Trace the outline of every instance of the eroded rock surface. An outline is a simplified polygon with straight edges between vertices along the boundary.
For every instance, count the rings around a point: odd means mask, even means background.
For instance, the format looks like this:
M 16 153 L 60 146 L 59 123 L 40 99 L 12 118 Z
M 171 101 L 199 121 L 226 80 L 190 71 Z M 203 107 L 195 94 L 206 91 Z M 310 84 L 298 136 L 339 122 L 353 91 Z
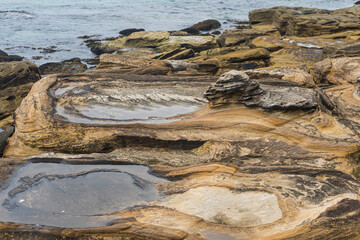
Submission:
M 15 110 L 20 104 L 23 98 L 27 95 L 31 88 L 34 82 L 40 79 L 40 73 L 36 65 L 32 63 L 28 62 L 21 62 L 18 61 L 14 62 L 8 62 L 0 63 L 0 126 L 4 126 L 9 124 L 13 122 L 12 116 Z
M 79 208 L 69 214 L 61 212 L 55 215 L 49 214 L 47 222 L 36 229 L 31 226 L 18 223 L 2 223 L 0 236 L 41 236 L 37 239 L 47 239 L 51 237 L 90 239 L 100 236 L 105 236 L 109 239 L 141 238 L 152 239 L 230 239 L 252 239 L 256 238 L 277 239 L 309 239 L 305 236 L 351 236 L 349 229 L 358 226 L 359 212 L 358 190 L 360 183 L 350 176 L 339 171 L 317 168 L 288 166 L 266 167 L 255 166 L 239 167 L 233 165 L 215 164 L 207 164 L 178 168 L 163 166 L 152 166 L 151 173 L 168 180 L 164 180 L 134 168 L 145 168 L 140 166 L 92 165 L 83 165 L 86 169 L 79 171 L 69 165 L 44 163 L 52 159 L 44 159 L 42 163 L 31 163 L 19 169 L 9 185 L 8 190 L 14 184 L 26 183 L 27 187 L 20 192 L 10 191 L 16 193 L 1 195 L 17 201 L 15 209 L 4 209 L 0 211 L 13 211 L 13 217 L 16 208 L 28 206 L 33 198 L 34 188 L 41 192 L 52 190 L 52 197 L 58 195 L 58 202 L 71 192 L 74 203 L 63 207 L 67 211 L 69 207 L 77 205 L 76 201 L 85 196 L 76 195 L 73 188 L 65 188 L 65 184 L 77 184 L 95 174 L 103 174 L 100 180 L 108 189 L 116 178 L 113 174 L 133 176 L 140 173 L 141 177 L 134 176 L 138 188 L 144 184 L 152 184 L 162 197 L 143 201 L 141 205 L 131 205 L 126 209 L 113 205 L 104 205 L 113 208 L 113 212 L 99 214 L 97 208 L 88 210 L 88 216 L 81 216 L 88 219 L 92 213 L 97 213 L 92 219 L 84 222 L 89 226 L 95 223 L 99 227 L 81 228 L 72 227 L 65 230 L 51 227 L 69 223 L 73 221 L 80 222 L 76 213 Z M 101 196 L 92 193 L 86 200 L 90 202 Z M 96 192 L 106 190 L 94 185 L 90 191 Z M 16 179 L 27 174 L 34 175 L 34 178 L 23 177 L 19 183 Z M 40 211 L 35 205 L 28 209 L 36 212 Z M 36 181 L 42 179 L 40 184 L 31 185 L 31 181 Z M 68 172 L 76 172 L 73 177 L 67 178 Z M 337 227 L 343 229 L 341 235 L 336 231 Z M 83 174 L 87 177 L 83 179 L 75 174 Z M 145 186 L 141 191 L 149 191 L 149 186 Z M 43 198 L 44 204 L 54 204 Z M 135 193 L 131 188 L 126 190 L 131 194 Z M 2 213 L 0 221 L 7 218 Z M 116 195 L 117 189 L 109 195 Z M 87 170 L 96 167 L 91 173 Z M 3 169 L 5 159 L 0 165 Z M 61 173 L 53 174 L 60 169 Z M 47 173 L 36 174 L 47 170 Z M 58 188 L 64 183 L 63 189 Z M 106 193 L 100 197 L 107 197 Z M 333 227 L 334 222 L 338 226 Z M 89 160 L 83 159 L 84 163 Z

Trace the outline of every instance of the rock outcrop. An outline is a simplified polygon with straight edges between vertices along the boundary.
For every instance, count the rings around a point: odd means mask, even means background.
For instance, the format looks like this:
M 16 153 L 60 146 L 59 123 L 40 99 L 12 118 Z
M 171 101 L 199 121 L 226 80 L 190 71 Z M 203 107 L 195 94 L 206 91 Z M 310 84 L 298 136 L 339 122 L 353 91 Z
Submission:
M 79 73 L 83 72 L 87 70 L 87 66 L 81 62 L 82 61 L 78 58 L 72 58 L 74 59 L 67 60 L 57 63 L 47 63 L 40 66 L 39 65 L 39 69 L 42 75 L 52 74 L 59 73 Z
M 13 121 L 12 117 L 16 109 L 20 104 L 22 100 L 27 94 L 30 90 L 34 82 L 40 79 L 40 73 L 36 65 L 32 63 L 28 62 L 22 62 L 10 62 L 0 63 L 0 126 L 4 126 L 9 124 Z
M 312 8 L 288 7 L 277 7 L 270 9 L 264 9 L 254 10 L 250 12 L 249 16 L 251 24 L 274 24 L 282 35 L 292 35 L 304 37 L 315 36 L 335 33 L 343 31 L 360 29 L 360 21 L 359 16 L 349 11 L 331 11 Z
M 9 55 L 5 52 L 1 50 L 0 51 L 0 62 L 5 62 L 18 61 L 22 61 L 23 59 L 24 58 L 16 55 Z

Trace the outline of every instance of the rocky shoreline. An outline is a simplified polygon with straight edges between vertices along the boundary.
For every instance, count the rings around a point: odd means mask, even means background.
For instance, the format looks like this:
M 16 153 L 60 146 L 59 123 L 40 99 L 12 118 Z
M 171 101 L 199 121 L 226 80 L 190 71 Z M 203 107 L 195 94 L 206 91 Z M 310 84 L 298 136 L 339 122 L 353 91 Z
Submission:
M 360 162 L 359 158 L 360 122 L 359 118 L 360 100 L 360 5 L 349 8 L 331 11 L 318 9 L 281 7 L 255 10 L 249 13 L 249 23 L 239 23 L 238 28 L 217 32 L 221 24 L 215 20 L 208 20 L 175 32 L 125 29 L 118 38 L 96 41 L 90 35 L 82 37 L 98 58 L 90 62 L 97 67 L 90 70 L 79 58 L 39 66 L 0 51 L 0 152 L 4 152 L 0 164 L 0 216 L 0 239 L 288 239 L 358 239 L 360 212 Z M 132 202 L 114 212 L 116 198 L 134 195 Z M 63 204 L 63 198 L 74 200 L 71 204 Z M 115 189 L 108 192 L 98 192 L 105 189 Z M 87 213 L 77 213 L 78 208 Z

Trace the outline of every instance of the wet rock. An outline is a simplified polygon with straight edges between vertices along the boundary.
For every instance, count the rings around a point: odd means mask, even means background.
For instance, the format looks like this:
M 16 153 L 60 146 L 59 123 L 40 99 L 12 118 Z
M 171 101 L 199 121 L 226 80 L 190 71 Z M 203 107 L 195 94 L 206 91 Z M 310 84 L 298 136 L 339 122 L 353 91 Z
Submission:
M 200 34 L 200 30 L 193 28 L 189 27 L 189 28 L 182 29 L 181 32 L 185 32 L 189 35 L 198 35 Z
M 132 34 L 132 33 L 145 31 L 145 29 L 129 28 L 130 29 L 125 29 L 119 32 L 119 34 L 123 35 L 124 36 L 128 36 Z
M 214 30 L 221 27 L 221 23 L 218 21 L 213 19 L 209 19 L 198 23 L 190 27 L 190 28 L 199 30 L 200 31 L 209 31 Z
M 79 73 L 83 72 L 87 70 L 87 66 L 81 62 L 82 61 L 78 58 L 72 58 L 74 59 L 67 60 L 57 63 L 47 63 L 40 66 L 39 67 L 41 74 L 45 75 L 49 74 L 62 73 Z
M 10 126 L 5 126 L 7 127 L 0 128 L 0 156 L 2 156 L 4 150 L 7 144 L 7 139 L 12 135 L 14 131 L 14 127 Z
M 0 63 L 0 126 L 8 125 L 13 121 L 12 116 L 15 110 L 20 104 L 23 98 L 27 95 L 31 88 L 34 82 L 40 79 L 40 73 L 36 65 L 32 63 L 28 62 L 9 62 L 7 63 Z
M 106 45 L 100 44 L 102 43 L 95 43 L 97 42 L 88 44 L 88 48 L 89 46 L 91 51 L 92 52 L 97 55 L 99 55 L 107 53 L 112 53 L 116 51 L 112 48 Z
M 24 58 L 16 55 L 9 55 L 5 52 L 1 50 L 0 51 L 0 62 L 5 62 L 18 61 L 22 61 L 23 59 Z
M 97 227 L 60 229 L 49 226 L 55 221 L 59 222 L 63 218 L 85 218 L 91 216 L 91 211 L 84 216 L 68 215 L 51 215 L 45 225 L 34 227 L 19 223 L 1 223 L 0 236 L 20 236 L 27 238 L 35 236 L 40 239 L 55 238 L 70 239 L 74 238 L 89 239 L 95 235 L 99 237 L 105 236 L 109 239 L 119 239 L 127 237 L 153 239 L 211 239 L 215 236 L 224 239 L 235 239 L 240 235 L 250 239 L 263 237 L 281 239 L 305 239 L 309 236 L 318 237 L 327 236 L 327 238 L 343 236 L 347 239 L 351 234 L 351 230 L 357 227 L 360 216 L 359 212 L 358 189 L 360 183 L 350 176 L 339 171 L 319 168 L 288 166 L 254 166 L 240 167 L 232 165 L 218 164 L 203 164 L 178 168 L 161 165 L 155 165 L 151 168 L 151 172 L 166 178 L 171 181 L 153 183 L 165 197 L 157 201 L 144 203 L 140 206 L 132 206 L 107 215 L 94 215 L 92 219 L 98 218 L 103 222 Z M 6 177 L 9 173 L 5 167 L 10 159 L 4 159 L 0 169 L 6 171 Z M 100 194 L 89 194 L 88 202 Z M 68 180 L 70 184 L 79 180 L 75 177 Z M 89 159 L 81 159 L 78 163 L 92 161 Z M 29 200 L 24 193 L 23 204 Z M 40 191 L 45 191 L 43 184 L 39 187 Z M 95 221 L 87 221 L 87 224 L 94 224 Z M 149 189 L 142 189 L 138 191 L 149 191 Z M 53 188 L 55 195 L 58 188 Z M 86 169 L 92 166 L 83 165 Z M 59 196 L 65 193 L 58 191 Z M 112 168 L 122 168 L 120 165 Z M 16 164 L 22 163 L 17 159 Z M 35 164 L 28 164 L 28 168 Z M 47 201 L 43 197 L 40 201 Z M 49 157 L 48 161 L 54 160 Z M 76 202 L 77 198 L 71 200 Z M 60 180 L 51 180 L 55 182 Z
M 158 46 L 164 41 L 168 40 L 169 36 L 170 38 L 170 33 L 165 31 L 153 31 L 145 32 L 147 31 L 143 31 L 141 32 L 137 32 L 133 33 L 126 38 L 125 39 L 124 46 L 129 47 L 154 47 Z

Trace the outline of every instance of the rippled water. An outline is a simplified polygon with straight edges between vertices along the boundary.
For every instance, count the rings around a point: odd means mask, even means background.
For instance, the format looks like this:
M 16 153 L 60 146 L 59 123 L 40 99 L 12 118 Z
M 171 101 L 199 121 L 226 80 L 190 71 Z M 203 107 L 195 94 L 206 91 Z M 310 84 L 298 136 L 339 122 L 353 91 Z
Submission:
M 211 18 L 220 20 L 225 28 L 229 27 L 235 20 L 246 20 L 249 10 L 253 9 L 271 7 L 280 5 L 313 7 L 329 9 L 334 9 L 353 6 L 354 0 L 274 0 L 270 1 L 260 0 L 158 0 L 62 0 L 55 1 L 49 0 L 2 0 L 0 11 L 0 49 L 5 49 L 8 53 L 22 55 L 39 64 L 44 62 L 64 60 L 74 57 L 87 58 L 92 57 L 91 53 L 78 36 L 100 34 L 101 38 L 115 36 L 122 29 L 135 27 L 150 30 L 177 30 L 193 24 L 199 21 Z M 44 53 L 42 48 L 48 48 L 55 45 L 59 51 L 51 54 Z M 32 55 L 45 57 L 40 60 L 31 59 Z

